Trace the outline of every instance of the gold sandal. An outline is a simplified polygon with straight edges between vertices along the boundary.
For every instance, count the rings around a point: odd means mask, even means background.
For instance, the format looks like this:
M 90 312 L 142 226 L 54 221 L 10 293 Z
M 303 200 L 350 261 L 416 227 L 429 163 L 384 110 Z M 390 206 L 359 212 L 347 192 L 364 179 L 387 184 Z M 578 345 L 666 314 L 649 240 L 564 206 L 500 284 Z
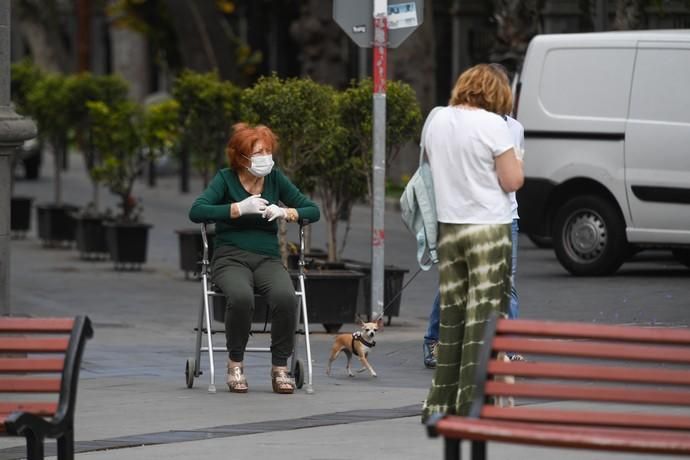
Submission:
M 274 392 L 280 394 L 293 394 L 295 387 L 295 383 L 294 379 L 290 376 L 286 367 L 278 367 L 271 370 L 272 386 Z
M 239 393 L 247 393 L 248 389 L 247 381 L 244 375 L 242 366 L 232 366 L 228 365 L 228 370 L 226 383 L 227 383 L 230 392 Z

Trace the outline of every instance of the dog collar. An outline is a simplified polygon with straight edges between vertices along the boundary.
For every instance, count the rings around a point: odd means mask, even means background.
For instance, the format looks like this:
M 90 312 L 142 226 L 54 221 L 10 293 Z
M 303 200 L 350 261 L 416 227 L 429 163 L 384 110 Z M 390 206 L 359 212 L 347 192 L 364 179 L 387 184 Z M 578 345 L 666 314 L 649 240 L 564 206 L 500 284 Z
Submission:
M 352 333 L 352 347 L 353 353 L 357 356 L 359 356 L 356 350 L 355 344 L 355 340 L 360 342 L 364 345 L 370 348 L 374 347 L 376 343 L 375 341 L 369 342 L 366 341 L 363 337 L 360 331 L 357 331 Z

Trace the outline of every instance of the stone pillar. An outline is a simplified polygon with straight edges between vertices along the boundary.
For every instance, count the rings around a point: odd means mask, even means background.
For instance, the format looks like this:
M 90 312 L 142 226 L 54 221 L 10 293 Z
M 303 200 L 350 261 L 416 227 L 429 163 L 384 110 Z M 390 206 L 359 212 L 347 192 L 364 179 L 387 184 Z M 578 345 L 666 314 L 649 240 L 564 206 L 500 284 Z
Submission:
M 10 0 L 0 0 L 0 315 L 8 315 L 12 313 L 9 301 L 10 288 L 9 284 L 10 248 L 9 242 L 10 236 L 10 202 L 12 173 L 11 168 L 11 158 L 17 147 L 25 140 L 35 137 L 36 133 L 36 128 L 33 122 L 20 116 L 14 112 L 10 98 Z

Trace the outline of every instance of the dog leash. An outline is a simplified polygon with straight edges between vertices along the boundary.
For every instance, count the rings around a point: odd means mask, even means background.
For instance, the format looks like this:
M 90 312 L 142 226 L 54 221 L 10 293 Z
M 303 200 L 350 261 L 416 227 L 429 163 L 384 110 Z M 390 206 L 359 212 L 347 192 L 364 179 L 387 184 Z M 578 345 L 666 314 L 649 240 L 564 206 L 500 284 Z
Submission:
M 382 317 L 385 312 L 401 295 L 404 290 L 415 278 L 422 270 L 421 266 L 417 270 L 396 294 L 384 307 L 382 313 Z

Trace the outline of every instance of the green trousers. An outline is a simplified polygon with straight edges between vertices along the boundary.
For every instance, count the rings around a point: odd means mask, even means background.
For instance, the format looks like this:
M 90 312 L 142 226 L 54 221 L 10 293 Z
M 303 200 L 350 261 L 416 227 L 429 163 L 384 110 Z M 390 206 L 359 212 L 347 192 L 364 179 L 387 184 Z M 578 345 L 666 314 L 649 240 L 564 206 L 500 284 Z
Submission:
M 511 283 L 511 224 L 486 225 L 472 224 L 451 224 L 439 223 L 439 266 L 441 305 L 437 365 L 430 390 L 423 407 L 422 422 L 435 413 L 467 415 L 471 406 L 475 387 L 474 378 L 480 349 L 483 345 L 484 328 L 494 311 L 507 317 Z
M 242 363 L 250 332 L 254 309 L 254 293 L 262 295 L 265 299 L 271 314 L 271 343 L 272 365 L 285 367 L 294 347 L 297 299 L 290 276 L 280 260 L 273 257 L 248 252 L 232 246 L 221 246 L 215 249 L 212 264 L 212 282 L 221 289 L 226 298 L 225 326 L 226 342 L 230 360 Z

